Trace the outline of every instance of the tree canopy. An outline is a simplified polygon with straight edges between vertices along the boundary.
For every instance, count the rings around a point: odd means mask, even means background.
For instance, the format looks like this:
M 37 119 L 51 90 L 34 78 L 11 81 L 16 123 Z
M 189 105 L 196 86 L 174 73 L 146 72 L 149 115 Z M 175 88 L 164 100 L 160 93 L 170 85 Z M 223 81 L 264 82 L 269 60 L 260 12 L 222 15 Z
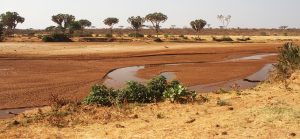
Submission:
M 145 21 L 151 22 L 153 27 L 154 27 L 157 34 L 157 38 L 158 36 L 159 31 L 160 27 L 160 24 L 165 22 L 168 18 L 166 14 L 165 16 L 164 14 L 159 12 L 154 12 L 156 13 L 151 13 L 147 15 L 146 15 L 145 19 L 147 20 Z
M 193 29 L 198 33 L 204 28 L 206 26 L 207 22 L 205 20 L 199 19 L 197 20 L 191 21 L 190 24 Z M 199 38 L 199 34 L 198 34 L 198 38 Z
M 142 28 L 145 21 L 146 20 L 142 17 L 138 16 L 137 17 L 131 16 L 133 17 L 129 17 L 127 21 L 135 31 L 136 35 L 135 33 L 136 36 L 140 28 Z

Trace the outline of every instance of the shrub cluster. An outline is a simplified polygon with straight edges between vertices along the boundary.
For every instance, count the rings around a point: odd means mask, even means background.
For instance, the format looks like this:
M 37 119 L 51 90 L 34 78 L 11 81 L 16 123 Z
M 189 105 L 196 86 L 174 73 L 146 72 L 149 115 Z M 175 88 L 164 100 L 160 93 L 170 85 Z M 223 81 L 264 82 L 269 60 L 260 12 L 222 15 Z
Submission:
M 279 53 L 278 59 L 278 63 L 275 65 L 276 77 L 280 79 L 285 79 L 289 78 L 294 71 L 298 69 L 300 69 L 300 47 L 290 42 L 285 44 L 284 44 Z
M 106 106 L 119 105 L 123 103 L 152 103 L 162 101 L 166 99 L 172 102 L 187 103 L 185 102 L 193 101 L 197 94 L 193 91 L 190 91 L 181 85 L 179 81 L 173 81 L 169 84 L 164 76 L 157 76 L 149 81 L 146 85 L 133 81 L 128 82 L 126 87 L 121 90 L 116 90 L 107 87 L 103 85 L 94 85 L 91 90 L 90 94 L 84 99 L 84 104 L 97 104 L 102 106 Z
M 144 37 L 144 34 L 136 33 L 132 33 L 128 34 L 129 37 L 133 37 L 142 38 Z
M 247 41 L 251 40 L 250 37 L 244 37 L 244 36 L 241 38 L 237 38 L 238 41 Z
M 69 42 L 73 41 L 69 38 L 69 36 L 63 33 L 53 33 L 53 34 L 45 36 L 43 36 L 42 41 L 47 42 Z
M 229 41 L 230 42 L 234 40 L 232 38 L 228 36 L 224 36 L 219 38 L 212 36 L 213 41 L 221 42 L 224 41 Z

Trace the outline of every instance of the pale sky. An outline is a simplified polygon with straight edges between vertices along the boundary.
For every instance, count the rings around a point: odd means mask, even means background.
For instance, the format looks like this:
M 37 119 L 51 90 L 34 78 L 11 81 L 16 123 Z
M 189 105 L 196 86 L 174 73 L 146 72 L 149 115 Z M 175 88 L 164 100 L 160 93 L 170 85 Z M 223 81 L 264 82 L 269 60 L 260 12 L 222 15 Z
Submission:
M 120 19 L 120 23 L 117 25 L 129 26 L 126 19 L 130 16 L 144 16 L 149 13 L 154 12 L 161 12 L 167 15 L 170 18 L 161 26 L 165 27 L 169 27 L 172 25 L 179 27 L 189 26 L 189 21 L 200 18 L 205 20 L 214 27 L 220 26 L 222 24 L 216 18 L 218 14 L 232 15 L 232 22 L 229 27 L 265 28 L 277 28 L 282 25 L 286 25 L 292 27 L 300 28 L 300 0 L 0 0 L 0 13 L 3 13 L 7 11 L 15 11 L 25 18 L 25 22 L 16 28 L 30 28 L 43 29 L 48 26 L 55 25 L 51 20 L 51 16 L 60 13 L 65 13 L 74 15 L 78 19 L 88 19 L 98 28 L 105 27 L 102 21 L 107 17 L 116 17 Z

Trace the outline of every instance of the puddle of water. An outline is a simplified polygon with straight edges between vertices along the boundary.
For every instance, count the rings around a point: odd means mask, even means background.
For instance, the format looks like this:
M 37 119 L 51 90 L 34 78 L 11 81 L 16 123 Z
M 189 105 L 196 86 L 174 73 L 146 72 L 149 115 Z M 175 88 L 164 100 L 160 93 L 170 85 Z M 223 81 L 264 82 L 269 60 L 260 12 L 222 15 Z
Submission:
M 108 87 L 119 88 L 124 87 L 128 81 L 132 81 L 143 82 L 146 80 L 141 78 L 140 78 L 136 76 L 137 71 L 145 68 L 145 66 L 135 66 L 131 67 L 128 67 L 117 69 L 111 72 L 105 77 L 105 81 L 102 83 L 105 85 L 110 86 Z
M 220 89 L 218 88 L 230 89 L 230 86 L 234 84 L 239 84 L 241 89 L 250 88 L 256 86 L 257 84 L 258 83 L 254 81 L 261 81 L 265 80 L 267 76 L 269 71 L 272 67 L 272 64 L 267 64 L 266 66 L 261 69 L 261 70 L 246 78 L 247 79 L 255 82 L 249 82 L 242 79 L 240 79 L 242 80 L 221 82 L 212 84 L 200 85 L 189 87 L 191 90 L 200 91 L 212 91 Z M 148 80 L 137 77 L 136 74 L 138 71 L 148 67 L 149 66 L 151 67 L 151 65 L 145 65 L 147 66 L 135 66 L 122 68 L 114 70 L 107 75 L 104 79 L 104 80 L 103 84 L 113 88 L 117 89 L 121 88 L 125 86 L 127 81 L 135 81 L 144 83 Z M 220 62 L 231 62 L 247 60 L 260 60 L 264 58 L 269 56 L 273 56 L 278 55 L 275 53 L 270 53 L 266 54 L 258 54 L 256 55 L 233 59 L 222 61 Z M 168 81 L 170 81 L 176 79 L 176 75 L 175 72 L 164 72 L 159 75 L 162 75 L 166 77 Z M 191 62 L 187 62 L 185 63 L 177 63 L 159 64 L 162 65 L 175 66 L 179 65 L 188 64 L 196 64 Z M 221 63 L 219 62 L 211 62 L 214 63 Z
M 25 111 L 33 109 L 34 108 L 18 108 L 14 109 L 8 109 L 0 110 L 0 119 L 10 118 L 16 116 L 16 114 L 19 114 L 25 112 Z
M 176 79 L 176 75 L 175 72 L 164 72 L 159 75 L 161 75 L 165 77 L 166 77 L 167 81 L 171 81 Z
M 263 81 L 267 79 L 268 73 L 272 70 L 273 66 L 272 64 L 266 64 L 264 67 L 255 73 L 245 78 L 246 79 L 253 81 L 255 82 L 252 82 L 246 81 L 243 79 L 231 81 L 227 81 L 216 83 L 201 85 L 199 85 L 188 87 L 190 90 L 194 90 L 198 92 L 210 92 L 219 90 L 221 88 L 225 90 L 231 90 L 231 86 L 236 84 L 237 85 L 239 86 L 239 89 L 244 89 L 251 88 L 255 87 L 261 81 Z M 257 82 L 258 80 L 259 82 Z
M 243 57 L 239 58 L 232 59 L 224 61 L 225 62 L 232 62 L 246 60 L 261 60 L 266 57 L 271 56 L 275 56 L 279 54 L 276 53 L 271 53 L 267 54 L 261 54 L 250 56 Z

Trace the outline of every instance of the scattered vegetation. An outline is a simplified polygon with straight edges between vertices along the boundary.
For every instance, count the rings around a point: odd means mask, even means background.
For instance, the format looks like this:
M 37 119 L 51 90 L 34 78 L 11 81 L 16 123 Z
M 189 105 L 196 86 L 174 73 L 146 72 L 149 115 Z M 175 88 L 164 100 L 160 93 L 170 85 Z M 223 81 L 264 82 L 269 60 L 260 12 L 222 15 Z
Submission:
M 127 35 L 130 37 L 141 38 L 145 37 L 143 36 L 145 35 L 138 33 L 131 33 Z
M 291 42 L 284 44 L 279 53 L 278 60 L 278 62 L 275 66 L 275 79 L 284 80 L 288 79 L 294 71 L 300 68 L 300 47 L 297 45 Z
M 122 90 L 115 90 L 111 88 L 107 88 L 106 86 L 102 85 L 97 85 L 93 86 L 89 95 L 85 98 L 84 103 L 87 104 L 97 104 L 102 106 L 106 106 L 119 105 L 123 103 L 149 103 L 158 102 L 166 99 L 172 102 L 184 103 L 193 101 L 196 96 L 196 92 L 187 90 L 184 86 L 180 85 L 180 81 L 172 81 L 169 85 L 165 77 L 159 76 L 152 79 L 148 82 L 146 86 L 137 82 L 132 81 L 128 82 L 126 87 Z
M 69 37 L 69 36 L 63 33 L 54 33 L 50 35 L 43 36 L 42 41 L 47 42 L 72 42 L 72 41 Z

